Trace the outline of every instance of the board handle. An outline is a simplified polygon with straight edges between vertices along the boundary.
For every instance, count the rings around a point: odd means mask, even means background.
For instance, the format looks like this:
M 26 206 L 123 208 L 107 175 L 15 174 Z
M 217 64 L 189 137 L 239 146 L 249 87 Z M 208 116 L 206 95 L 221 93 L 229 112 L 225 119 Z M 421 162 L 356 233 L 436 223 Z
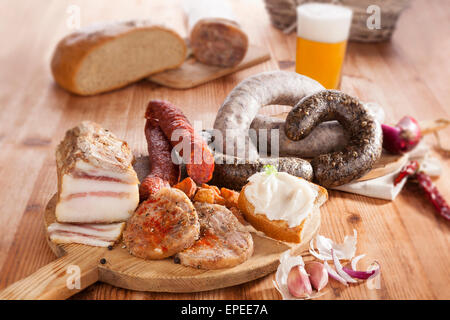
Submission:
M 52 262 L 46 265 L 27 277 L 14 283 L 0 292 L 0 300 L 59 300 L 66 299 L 98 281 L 98 265 L 100 257 L 98 253 L 98 249 L 92 250 L 81 248 L 75 252 L 71 252 Z

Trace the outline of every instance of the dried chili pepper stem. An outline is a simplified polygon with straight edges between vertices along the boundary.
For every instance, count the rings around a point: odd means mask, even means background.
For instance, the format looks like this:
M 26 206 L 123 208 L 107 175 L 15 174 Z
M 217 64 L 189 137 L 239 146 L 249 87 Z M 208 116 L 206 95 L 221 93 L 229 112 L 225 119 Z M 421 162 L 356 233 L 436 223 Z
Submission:
M 404 166 L 394 180 L 394 186 L 395 186 L 404 180 L 415 174 L 419 168 L 419 164 L 418 161 L 414 160 L 412 161 L 411 161 L 405 166 Z

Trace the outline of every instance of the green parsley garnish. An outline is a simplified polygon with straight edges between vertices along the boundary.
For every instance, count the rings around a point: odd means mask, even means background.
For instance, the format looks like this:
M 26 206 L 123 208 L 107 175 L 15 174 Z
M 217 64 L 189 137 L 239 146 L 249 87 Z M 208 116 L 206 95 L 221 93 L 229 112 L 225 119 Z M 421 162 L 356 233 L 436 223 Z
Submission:
M 276 174 L 278 172 L 276 168 L 272 165 L 265 165 L 263 168 L 265 172 L 267 175 Z

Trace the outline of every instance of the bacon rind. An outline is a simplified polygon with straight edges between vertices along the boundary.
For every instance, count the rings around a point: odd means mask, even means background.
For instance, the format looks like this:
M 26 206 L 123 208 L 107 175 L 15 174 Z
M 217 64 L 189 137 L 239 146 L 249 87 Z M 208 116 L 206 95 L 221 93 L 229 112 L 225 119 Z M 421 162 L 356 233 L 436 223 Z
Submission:
M 123 198 L 127 198 L 131 195 L 127 192 L 122 192 L 102 191 L 94 191 L 90 192 L 85 192 L 73 193 L 67 196 L 62 199 L 64 201 L 68 201 L 75 198 L 88 197 L 108 197 Z
M 76 171 L 72 172 L 72 177 L 76 179 L 85 179 L 99 181 L 114 182 L 126 184 L 133 184 L 117 178 L 116 178 L 104 176 L 97 176 L 91 175 L 87 173 L 79 171 Z
M 113 244 L 120 239 L 123 230 L 125 226 L 125 222 L 109 224 L 65 224 L 56 222 L 48 226 L 47 230 L 52 241 L 58 243 L 77 243 L 105 247 Z

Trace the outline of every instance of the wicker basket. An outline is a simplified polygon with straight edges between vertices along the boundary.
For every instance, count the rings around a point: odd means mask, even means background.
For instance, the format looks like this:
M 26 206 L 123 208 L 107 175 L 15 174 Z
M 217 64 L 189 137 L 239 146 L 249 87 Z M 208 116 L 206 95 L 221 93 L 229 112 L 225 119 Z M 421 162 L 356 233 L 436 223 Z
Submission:
M 317 2 L 341 4 L 353 8 L 353 19 L 350 34 L 350 40 L 364 42 L 375 42 L 389 40 L 395 28 L 397 20 L 401 13 L 408 5 L 411 0 L 264 0 L 273 25 L 277 28 L 282 30 L 286 33 L 294 32 L 296 25 L 296 7 L 301 4 L 308 2 Z M 368 5 L 378 5 L 381 10 L 381 29 L 369 29 L 367 26 L 367 20 L 370 15 L 366 12 Z

